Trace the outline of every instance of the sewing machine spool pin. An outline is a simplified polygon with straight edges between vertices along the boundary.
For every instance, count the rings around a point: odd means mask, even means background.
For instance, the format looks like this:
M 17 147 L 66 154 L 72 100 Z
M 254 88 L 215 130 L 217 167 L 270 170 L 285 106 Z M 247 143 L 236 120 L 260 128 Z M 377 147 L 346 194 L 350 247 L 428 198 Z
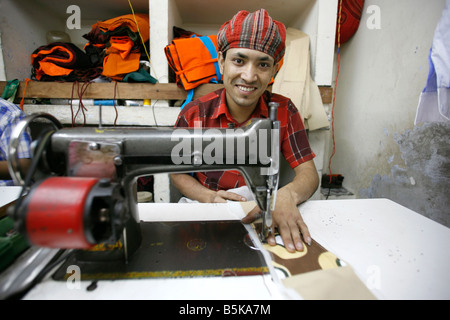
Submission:
M 98 128 L 101 129 L 102 129 L 102 104 L 99 104 L 99 124 Z

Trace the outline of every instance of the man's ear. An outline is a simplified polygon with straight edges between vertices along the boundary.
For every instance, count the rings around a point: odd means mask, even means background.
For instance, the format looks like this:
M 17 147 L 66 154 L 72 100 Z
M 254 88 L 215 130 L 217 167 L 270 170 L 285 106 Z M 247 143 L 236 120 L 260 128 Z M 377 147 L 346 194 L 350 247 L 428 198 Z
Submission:
M 223 52 L 219 51 L 218 54 L 218 61 L 221 74 L 223 75 L 223 71 L 225 62 L 225 58 L 223 54 Z
M 279 62 L 275 64 L 273 68 L 273 73 L 272 78 L 276 78 L 275 77 L 278 72 L 280 67 L 281 67 Z

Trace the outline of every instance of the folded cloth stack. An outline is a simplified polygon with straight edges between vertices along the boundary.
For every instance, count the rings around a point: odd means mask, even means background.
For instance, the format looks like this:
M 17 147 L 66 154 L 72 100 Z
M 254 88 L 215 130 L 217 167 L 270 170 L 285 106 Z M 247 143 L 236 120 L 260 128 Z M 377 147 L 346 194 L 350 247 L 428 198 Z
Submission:
M 220 81 L 220 71 L 218 67 L 217 38 L 215 35 L 200 37 L 194 36 L 189 38 L 183 37 L 173 40 L 170 45 L 165 47 L 165 54 L 169 65 L 176 75 L 176 82 L 181 85 L 186 90 L 191 90 L 201 84 Z
M 31 79 L 41 81 L 90 81 L 101 76 L 109 78 L 116 81 L 157 83 L 157 81 L 141 65 L 141 60 L 148 60 L 145 50 L 149 40 L 149 17 L 145 14 L 129 14 L 104 21 L 100 21 L 92 25 L 91 31 L 82 36 L 89 41 L 82 50 L 72 43 L 55 42 L 37 48 L 31 55 L 32 72 Z
M 40 81 L 73 81 L 77 80 L 84 81 L 99 77 L 101 70 L 92 63 L 90 58 L 87 54 L 72 43 L 55 42 L 47 45 L 41 46 L 34 51 L 31 56 L 32 72 L 31 78 Z
M 102 75 L 110 78 L 114 80 L 123 81 L 124 77 L 129 74 L 135 72 L 139 72 L 140 66 L 140 60 L 145 59 L 144 48 L 149 39 L 149 19 L 148 15 L 142 14 L 128 14 L 97 23 L 93 25 L 91 31 L 83 37 L 90 42 L 85 46 L 85 51 L 96 52 L 103 52 L 104 55 L 102 67 L 103 67 Z M 147 82 L 157 82 L 149 76 Z

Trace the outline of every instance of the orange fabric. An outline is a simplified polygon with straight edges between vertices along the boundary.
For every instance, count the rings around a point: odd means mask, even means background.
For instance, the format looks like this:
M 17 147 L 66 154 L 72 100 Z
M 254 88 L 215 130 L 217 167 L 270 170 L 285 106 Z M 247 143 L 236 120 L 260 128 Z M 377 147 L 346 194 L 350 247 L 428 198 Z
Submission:
M 114 36 L 110 38 L 110 42 L 111 48 L 113 48 L 119 51 L 120 56 L 124 59 L 126 59 L 129 54 L 134 46 L 134 42 L 127 36 L 123 36 L 117 37 L 119 36 Z
M 170 66 L 174 71 L 177 76 L 177 82 L 182 84 L 185 90 L 189 90 L 194 88 L 203 83 L 209 83 L 211 79 L 217 77 L 214 64 L 217 60 L 212 58 L 210 53 L 203 43 L 199 38 L 195 37 L 193 38 L 184 38 L 174 39 L 171 44 L 165 47 L 165 52 L 167 60 Z M 210 38 L 217 50 L 217 37 L 214 35 L 208 37 Z
M 29 82 L 33 81 L 32 80 L 28 78 L 25 78 L 25 86 L 23 92 L 22 98 L 20 104 L 20 108 L 23 112 L 24 101 L 26 94 L 27 87 Z
M 102 75 L 109 77 L 115 80 L 122 80 L 125 75 L 132 72 L 139 70 L 139 63 L 141 54 L 138 52 L 133 52 L 129 53 L 125 59 L 121 57 L 120 52 L 113 48 L 107 50 L 111 52 L 105 56 L 103 63 L 103 70 Z
M 36 79 L 39 81 L 43 74 L 44 74 L 52 76 L 65 76 L 70 74 L 73 70 L 74 69 L 69 69 L 58 66 L 52 63 L 52 62 L 41 61 L 39 62 L 40 68 L 36 70 Z
M 137 71 L 139 68 L 140 52 L 132 52 L 132 49 L 135 43 L 127 36 L 114 36 L 110 38 L 110 47 L 105 51 L 106 55 L 103 62 L 103 70 L 102 74 L 115 80 L 122 80 L 125 74 Z
M 277 68 L 277 73 L 278 73 L 282 66 L 284 62 L 284 57 L 279 61 L 278 70 Z M 275 73 L 275 76 L 274 76 L 269 84 L 270 85 L 268 86 L 273 85 L 276 75 Z
M 50 76 L 64 76 L 69 74 L 74 70 L 61 67 L 54 64 L 53 62 L 71 62 L 73 58 L 72 52 L 66 48 L 62 46 L 55 46 L 48 50 L 42 50 L 35 54 L 30 55 L 32 65 L 35 59 L 41 56 L 45 56 L 39 63 L 39 68 L 36 69 L 36 79 L 39 80 L 41 79 L 42 75 L 46 74 Z M 64 52 L 68 54 L 68 58 L 60 58 L 48 56 L 56 51 Z
M 112 31 L 119 27 L 127 26 L 132 32 L 138 32 L 138 26 L 144 42 L 148 41 L 150 36 L 149 21 L 149 14 L 141 14 L 137 13 L 139 14 L 135 14 L 137 25 L 133 16 L 133 14 L 130 14 L 117 17 L 104 21 L 98 22 L 91 27 L 94 28 L 97 26 L 104 32 Z
M 100 44 L 87 42 L 84 46 L 83 49 L 86 50 L 86 46 L 87 48 L 90 44 L 91 45 L 98 48 L 103 49 L 107 46 L 104 44 Z
M 50 57 L 48 56 L 43 59 L 44 61 L 65 62 L 69 62 L 73 59 L 73 55 L 71 51 L 66 48 L 62 46 L 55 46 L 48 50 L 42 50 L 37 54 L 32 54 L 31 57 L 31 61 L 33 64 L 34 59 L 38 57 L 38 56 L 49 55 L 56 51 L 62 51 L 68 54 L 68 58 L 62 58 Z

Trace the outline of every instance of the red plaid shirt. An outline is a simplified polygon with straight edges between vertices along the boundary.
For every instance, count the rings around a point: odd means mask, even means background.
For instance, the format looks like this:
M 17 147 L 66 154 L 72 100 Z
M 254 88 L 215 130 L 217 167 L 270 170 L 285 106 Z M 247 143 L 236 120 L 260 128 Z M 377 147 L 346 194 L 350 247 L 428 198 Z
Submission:
M 277 94 L 272 94 L 266 91 L 260 99 L 258 104 L 250 118 L 269 118 L 268 103 L 272 101 L 279 103 L 277 118 L 281 124 L 280 136 L 281 144 L 281 151 L 285 158 L 292 168 L 315 157 L 310 147 L 303 122 L 297 109 L 290 99 Z M 225 89 L 220 89 L 193 101 L 186 105 L 179 114 L 175 127 L 198 127 L 199 120 L 203 128 L 229 128 L 228 123 L 233 123 L 236 128 L 243 126 L 247 121 L 239 123 L 232 117 L 226 105 Z M 200 183 L 212 190 L 226 190 L 239 187 L 246 185 L 244 178 L 239 171 L 232 170 L 220 171 L 196 172 L 195 174 Z

